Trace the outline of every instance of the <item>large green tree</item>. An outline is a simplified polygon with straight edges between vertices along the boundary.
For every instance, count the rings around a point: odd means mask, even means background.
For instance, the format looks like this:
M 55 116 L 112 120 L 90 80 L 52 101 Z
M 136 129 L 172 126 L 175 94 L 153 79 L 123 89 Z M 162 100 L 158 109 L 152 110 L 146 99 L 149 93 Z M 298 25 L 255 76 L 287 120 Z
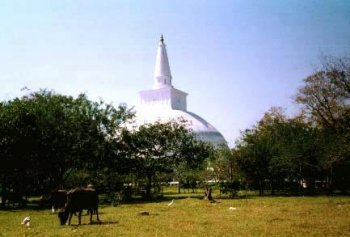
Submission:
M 0 163 L 0 182 L 3 195 L 10 190 L 27 194 L 31 192 L 44 190 L 60 186 L 71 173 L 79 169 L 96 170 L 104 166 L 106 161 L 116 153 L 113 149 L 118 141 L 118 128 L 132 116 L 132 112 L 123 105 L 116 108 L 103 102 L 91 102 L 83 93 L 76 98 L 69 96 L 60 95 L 50 91 L 43 90 L 25 96 L 1 103 L 0 110 Z
M 343 58 L 325 57 L 321 68 L 317 72 L 304 79 L 304 86 L 300 88 L 296 97 L 296 101 L 302 105 L 311 122 L 313 122 L 322 130 L 323 140 L 323 144 L 326 149 L 322 157 L 323 167 L 328 174 L 327 178 L 330 191 L 335 188 L 342 189 L 349 189 L 350 177 L 349 172 L 345 171 L 350 168 L 350 86 L 350 58 Z
M 260 195 L 264 193 L 264 189 L 269 188 L 273 192 L 277 189 L 282 189 L 289 188 L 293 186 L 300 187 L 300 183 L 311 183 L 320 176 L 319 160 L 319 156 L 322 152 L 322 148 L 319 144 L 319 134 L 317 128 L 314 128 L 310 123 L 306 123 L 302 117 L 298 118 L 287 118 L 283 113 L 281 109 L 274 108 L 264 115 L 262 119 L 254 128 L 243 133 L 242 136 L 235 149 L 237 156 L 239 165 L 246 175 L 248 181 L 249 181 L 260 189 Z M 268 182 L 269 186 L 265 187 Z
M 146 198 L 151 198 L 151 187 L 153 179 L 157 173 L 169 173 L 174 171 L 178 165 L 185 163 L 190 167 L 195 167 L 201 164 L 203 160 L 209 156 L 209 146 L 196 138 L 192 133 L 188 131 L 184 123 L 178 122 L 171 122 L 163 123 L 158 122 L 151 124 L 145 124 L 132 131 L 124 129 L 123 138 L 128 151 L 133 171 L 138 175 L 146 179 Z

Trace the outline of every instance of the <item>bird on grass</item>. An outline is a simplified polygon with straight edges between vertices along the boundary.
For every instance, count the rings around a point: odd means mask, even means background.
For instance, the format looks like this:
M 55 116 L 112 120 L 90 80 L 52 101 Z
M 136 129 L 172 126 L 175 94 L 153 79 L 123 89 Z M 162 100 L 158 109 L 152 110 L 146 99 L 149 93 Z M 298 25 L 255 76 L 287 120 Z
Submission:
M 174 200 L 173 198 L 172 200 L 168 205 L 169 208 L 172 204 L 173 206 Z
M 26 217 L 25 217 L 22 222 L 21 224 L 25 226 L 30 227 L 30 216 Z

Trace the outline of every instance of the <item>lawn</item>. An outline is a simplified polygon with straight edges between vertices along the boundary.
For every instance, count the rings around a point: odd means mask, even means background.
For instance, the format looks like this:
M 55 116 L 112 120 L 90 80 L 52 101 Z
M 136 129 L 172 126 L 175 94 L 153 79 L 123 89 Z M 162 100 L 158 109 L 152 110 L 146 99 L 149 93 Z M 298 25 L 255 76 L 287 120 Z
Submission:
M 49 210 L 38 210 L 28 209 L 0 211 L 0 237 L 37 236 L 165 236 L 257 236 L 350 236 L 350 197 L 254 197 L 243 199 L 218 199 L 213 203 L 201 199 L 194 196 L 190 197 L 185 195 L 179 196 L 175 195 L 174 204 L 168 207 L 169 200 L 160 202 L 122 204 L 116 207 L 101 205 L 100 210 L 100 217 L 103 223 L 88 225 L 88 216 L 83 216 L 81 226 L 77 226 L 77 217 L 73 217 L 71 226 L 60 226 L 56 214 L 52 214 Z M 31 216 L 31 224 L 30 229 L 19 224 L 25 216 Z M 141 212 L 149 212 L 149 215 L 140 215 Z

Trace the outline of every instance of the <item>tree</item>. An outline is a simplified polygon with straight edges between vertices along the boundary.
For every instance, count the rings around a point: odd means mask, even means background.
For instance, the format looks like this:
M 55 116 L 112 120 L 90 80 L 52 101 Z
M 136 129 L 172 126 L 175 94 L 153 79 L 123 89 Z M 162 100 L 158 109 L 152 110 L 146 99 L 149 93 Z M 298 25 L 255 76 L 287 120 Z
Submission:
M 196 139 L 192 133 L 188 131 L 183 123 L 172 122 L 164 123 L 157 122 L 153 124 L 145 124 L 140 126 L 137 130 L 132 131 L 124 129 L 123 134 L 123 139 L 129 152 L 128 156 L 134 168 L 133 171 L 140 176 L 146 178 L 146 198 L 151 199 L 151 187 L 154 176 L 158 173 L 166 173 L 173 172 L 177 165 L 184 162 L 190 166 L 193 167 L 201 163 L 203 159 L 208 156 L 208 149 L 206 145 L 200 141 Z
M 259 132 L 258 128 L 254 128 L 247 131 L 246 129 L 236 147 L 237 159 L 239 165 L 242 171 L 245 173 L 247 181 L 251 183 L 259 189 L 259 195 L 263 195 L 265 187 L 265 182 L 269 177 L 269 163 L 272 156 L 273 146 L 272 148 L 268 136 L 264 136 L 264 134 Z
M 220 182 L 220 191 L 224 193 L 229 193 L 231 197 L 235 196 L 235 195 L 239 188 L 242 178 L 237 161 L 237 155 L 235 149 L 231 149 L 226 146 L 221 146 L 214 150 L 211 161 L 211 166 L 213 171 L 217 175 L 215 179 Z
M 314 186 L 314 181 L 320 177 L 320 161 L 319 157 L 322 152 L 322 146 L 319 145 L 319 130 L 308 123 L 304 121 L 303 117 L 287 118 L 281 109 L 272 108 L 258 123 L 252 130 L 248 130 L 242 134 L 242 138 L 235 149 L 237 154 L 239 164 L 241 168 L 245 173 L 248 179 L 258 184 L 259 190 L 259 195 L 263 194 L 267 182 L 272 193 L 277 189 L 292 188 L 293 186 L 300 187 L 301 183 L 310 183 L 309 187 Z
M 344 96 L 343 98 L 344 93 L 343 89 L 333 82 L 334 77 L 334 72 L 320 71 L 310 76 L 305 79 L 305 86 L 299 90 L 299 93 L 296 98 L 296 102 L 303 104 L 307 113 L 310 114 L 311 119 L 319 125 L 323 127 L 335 129 L 341 129 L 343 126 L 343 119 L 348 111 L 348 106 Z
M 96 170 L 105 165 L 106 159 L 114 155 L 114 142 L 118 140 L 118 130 L 123 123 L 133 116 L 132 112 L 122 105 L 117 109 L 111 105 L 107 105 L 102 102 L 90 102 L 84 94 L 79 95 L 76 99 L 70 96 L 64 96 L 49 91 L 43 90 L 6 102 L 2 102 L 0 108 L 0 163 L 0 181 L 3 193 L 12 190 L 20 190 L 24 192 L 42 191 L 62 185 L 64 180 L 73 172 L 79 169 Z
M 305 84 L 302 88 L 300 88 L 296 97 L 296 101 L 301 104 L 312 122 L 314 122 L 321 129 L 325 148 L 325 152 L 323 160 L 323 167 L 328 174 L 327 180 L 330 191 L 339 183 L 350 183 L 350 175 L 342 170 L 350 168 L 350 102 L 350 58 L 342 58 L 326 57 L 320 70 L 319 70 L 304 80 Z

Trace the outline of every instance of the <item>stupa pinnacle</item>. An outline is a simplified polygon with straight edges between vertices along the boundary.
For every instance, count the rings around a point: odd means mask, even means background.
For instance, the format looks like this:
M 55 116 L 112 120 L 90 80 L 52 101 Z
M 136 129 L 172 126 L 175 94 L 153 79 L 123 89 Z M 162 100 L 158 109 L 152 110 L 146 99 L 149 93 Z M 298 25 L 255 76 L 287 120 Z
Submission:
M 154 82 L 153 89 L 157 89 L 165 87 L 172 87 L 171 80 L 172 78 L 169 63 L 166 49 L 166 45 L 164 43 L 164 39 L 162 34 L 161 37 L 158 47 L 155 66 L 154 77 Z

